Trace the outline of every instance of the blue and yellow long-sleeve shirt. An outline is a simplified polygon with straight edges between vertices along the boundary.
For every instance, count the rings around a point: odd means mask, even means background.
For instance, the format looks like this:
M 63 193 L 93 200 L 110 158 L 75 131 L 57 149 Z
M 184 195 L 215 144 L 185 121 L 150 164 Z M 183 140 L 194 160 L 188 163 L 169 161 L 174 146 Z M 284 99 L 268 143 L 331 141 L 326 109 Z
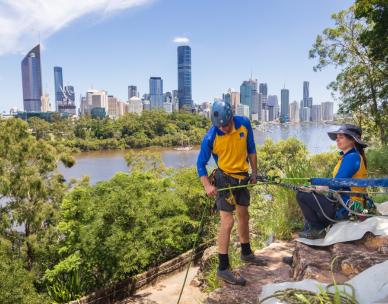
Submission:
M 368 176 L 367 170 L 363 159 L 357 150 L 354 148 L 345 153 L 340 152 L 340 156 L 338 162 L 333 171 L 333 178 L 367 178 Z M 341 194 L 342 198 L 346 204 L 350 199 L 364 202 L 361 197 L 351 197 L 346 194 Z M 349 187 L 347 188 L 341 188 L 341 190 L 357 192 L 364 192 L 366 188 L 358 187 Z M 348 214 L 347 213 L 346 209 L 342 207 L 338 211 L 337 209 L 336 218 L 341 218 Z M 335 190 L 340 190 L 340 187 L 330 187 Z
M 226 173 L 231 175 L 249 171 L 249 167 L 248 158 L 248 154 L 256 154 L 256 148 L 252 128 L 248 118 L 240 116 L 234 116 L 234 129 L 228 134 L 223 133 L 219 128 L 212 126 L 204 137 L 201 144 L 201 149 L 197 161 L 197 169 L 199 177 L 208 175 L 206 167 L 211 155 L 212 155 L 218 167 Z

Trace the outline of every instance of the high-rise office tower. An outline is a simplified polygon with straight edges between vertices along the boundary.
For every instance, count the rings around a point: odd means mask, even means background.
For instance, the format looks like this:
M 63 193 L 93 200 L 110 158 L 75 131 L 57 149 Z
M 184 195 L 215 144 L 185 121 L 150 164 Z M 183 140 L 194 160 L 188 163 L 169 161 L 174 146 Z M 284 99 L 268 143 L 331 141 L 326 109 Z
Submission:
M 257 80 L 253 80 L 251 79 L 247 81 L 243 81 L 243 82 L 240 87 L 240 104 L 246 105 L 249 107 L 249 111 L 250 115 L 253 113 L 257 113 L 257 109 L 253 109 L 256 104 L 256 98 L 258 99 L 257 84 Z M 257 102 L 258 105 L 258 100 Z
M 289 121 L 289 90 L 287 89 L 282 89 L 281 92 L 281 107 L 280 118 L 285 122 Z
M 32 49 L 31 49 L 23 59 L 21 63 L 22 80 L 23 96 L 23 100 L 24 110 L 27 112 L 37 112 L 41 111 L 42 84 L 41 67 L 40 45 L 39 44 Z
M 164 100 L 163 91 L 163 81 L 161 77 L 151 77 L 149 81 L 149 86 L 150 104 L 151 110 L 160 110 L 164 109 L 163 104 L 163 98 Z
M 128 100 L 132 98 L 133 97 L 138 97 L 137 86 L 133 85 L 129 85 L 131 86 L 128 86 Z
M 191 50 L 190 46 L 184 45 L 182 46 L 178 46 L 177 51 L 178 75 L 178 89 L 179 109 L 191 112 L 193 106 L 192 95 L 192 85 L 191 62 Z
M 55 110 L 58 111 L 58 107 L 60 103 L 64 100 L 64 93 L 63 80 L 62 67 L 56 66 L 54 68 L 54 81 L 55 101 Z

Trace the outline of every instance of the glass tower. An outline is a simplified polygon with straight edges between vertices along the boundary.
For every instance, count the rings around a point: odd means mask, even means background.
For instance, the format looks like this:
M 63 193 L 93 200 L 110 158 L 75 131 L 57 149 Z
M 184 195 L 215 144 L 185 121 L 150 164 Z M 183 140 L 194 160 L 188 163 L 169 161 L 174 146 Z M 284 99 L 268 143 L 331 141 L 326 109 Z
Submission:
M 259 109 L 254 109 L 254 107 L 257 103 L 255 102 L 258 94 L 257 89 L 257 81 L 255 80 L 250 79 L 249 81 L 243 81 L 243 82 L 240 87 L 240 103 L 249 106 L 249 111 L 251 116 L 252 113 L 257 113 Z
M 190 112 L 193 106 L 192 95 L 192 87 L 191 64 L 191 50 L 190 46 L 180 46 L 177 48 L 178 74 L 178 92 L 179 108 Z
M 151 77 L 149 81 L 150 95 L 150 102 L 151 110 L 155 110 L 159 109 L 159 110 L 163 109 L 163 98 L 164 100 L 163 91 L 163 81 L 161 77 Z
M 55 99 L 55 103 L 56 111 L 58 111 L 58 106 L 63 100 L 64 102 L 64 98 L 63 89 L 64 91 L 63 84 L 63 80 L 62 67 L 60 67 L 56 66 L 55 68 L 54 66 L 54 79 Z
M 29 51 L 22 61 L 21 64 L 22 79 L 23 97 L 23 104 L 25 112 L 40 112 L 41 110 L 42 83 L 41 70 L 40 46 L 39 44 Z
M 281 92 L 281 107 L 280 118 L 284 121 L 286 122 L 289 121 L 289 90 L 287 89 L 282 89 Z
M 304 81 L 303 84 L 303 107 L 312 107 L 309 104 L 309 83 L 308 81 Z

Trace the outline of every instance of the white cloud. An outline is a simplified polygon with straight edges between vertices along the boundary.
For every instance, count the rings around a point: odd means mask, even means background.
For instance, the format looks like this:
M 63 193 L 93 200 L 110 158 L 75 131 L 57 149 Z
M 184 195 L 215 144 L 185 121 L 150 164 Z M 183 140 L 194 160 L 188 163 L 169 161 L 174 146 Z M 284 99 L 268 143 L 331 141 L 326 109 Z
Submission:
M 174 43 L 182 44 L 187 43 L 191 42 L 190 41 L 188 37 L 181 36 L 179 37 L 175 37 L 173 40 Z
M 100 13 L 104 15 L 109 14 L 132 7 L 146 5 L 154 0 L 54 0 L 0 0 L 0 55 L 11 53 L 20 52 L 33 46 L 38 41 L 39 35 L 42 42 L 43 40 L 82 16 L 92 13 Z

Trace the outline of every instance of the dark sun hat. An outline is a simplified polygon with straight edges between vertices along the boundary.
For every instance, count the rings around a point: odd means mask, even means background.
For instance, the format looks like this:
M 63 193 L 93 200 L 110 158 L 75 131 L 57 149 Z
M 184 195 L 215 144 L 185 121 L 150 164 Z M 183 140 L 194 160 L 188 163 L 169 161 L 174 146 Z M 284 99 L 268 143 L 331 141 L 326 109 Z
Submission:
M 362 132 L 360 128 L 354 125 L 349 124 L 345 124 L 340 126 L 340 128 L 336 131 L 328 132 L 328 135 L 332 141 L 336 140 L 337 133 L 338 134 L 346 134 L 350 136 L 359 144 L 363 147 L 366 148 L 368 145 L 361 140 L 361 138 Z

